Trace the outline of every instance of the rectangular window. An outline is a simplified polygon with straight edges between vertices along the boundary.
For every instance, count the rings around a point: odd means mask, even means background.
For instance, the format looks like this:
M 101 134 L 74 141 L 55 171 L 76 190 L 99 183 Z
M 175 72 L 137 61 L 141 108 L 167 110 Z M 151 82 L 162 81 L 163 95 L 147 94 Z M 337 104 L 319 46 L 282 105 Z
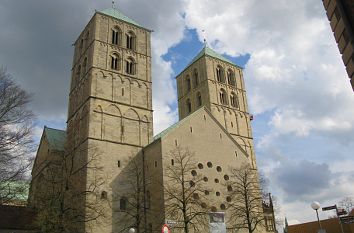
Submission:
M 156 168 L 157 166 L 157 162 L 156 160 L 154 164 L 155 166 Z
M 117 165 L 119 167 L 121 167 L 121 162 L 122 161 L 118 160 Z

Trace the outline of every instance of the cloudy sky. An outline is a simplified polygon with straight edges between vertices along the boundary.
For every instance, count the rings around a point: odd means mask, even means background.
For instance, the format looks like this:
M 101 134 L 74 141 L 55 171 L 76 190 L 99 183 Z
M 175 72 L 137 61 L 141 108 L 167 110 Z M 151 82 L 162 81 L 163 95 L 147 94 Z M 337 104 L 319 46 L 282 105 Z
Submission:
M 313 200 L 319 201 L 323 206 L 337 203 L 342 197 L 354 195 L 354 94 L 351 89 L 321 1 L 313 0 L 286 1 L 282 0 L 136 0 L 119 0 L 116 4 L 121 11 L 145 26 L 153 29 L 153 98 L 155 134 L 177 121 L 176 96 L 174 77 L 201 49 L 204 36 L 212 48 L 245 68 L 244 72 L 250 110 L 255 116 L 253 127 L 259 169 L 266 175 L 270 185 L 270 190 L 278 199 L 281 210 L 280 215 L 293 223 L 315 220 L 315 213 L 309 206 Z M 4 66 L 23 87 L 35 95 L 31 107 L 37 116 L 37 139 L 44 125 L 65 129 L 70 72 L 73 52 L 72 44 L 93 14 L 95 9 L 105 9 L 111 6 L 110 1 L 72 0 L 49 1 L 45 0 L 22 1 L 18 0 L 1 0 L 0 5 L 0 66 Z M 320 218 L 327 218 L 330 213 L 320 212 Z

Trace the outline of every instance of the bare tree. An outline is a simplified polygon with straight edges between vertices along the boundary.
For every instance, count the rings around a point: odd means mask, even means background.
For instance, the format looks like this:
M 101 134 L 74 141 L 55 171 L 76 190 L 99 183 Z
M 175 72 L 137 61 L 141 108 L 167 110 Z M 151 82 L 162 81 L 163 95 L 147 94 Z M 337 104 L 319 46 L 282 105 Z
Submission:
M 44 188 L 35 192 L 38 200 L 35 207 L 38 213 L 36 223 L 43 233 L 50 232 L 56 233 L 71 232 L 82 232 L 85 224 L 96 223 L 100 218 L 105 216 L 105 203 L 108 196 L 103 193 L 99 193 L 99 189 L 105 182 L 104 178 L 99 174 L 102 168 L 97 164 L 100 158 L 99 154 L 94 148 L 88 149 L 83 147 L 75 152 L 69 153 L 64 153 L 62 157 L 57 160 L 50 161 L 39 175 L 41 184 Z M 84 155 L 88 153 L 87 157 Z
M 9 202 L 24 191 L 23 186 L 17 185 L 12 185 L 16 182 L 23 179 L 26 171 L 30 165 L 29 155 L 33 150 L 32 140 L 31 135 L 33 116 L 32 112 L 28 108 L 28 104 L 31 100 L 31 96 L 17 84 L 14 81 L 4 69 L 0 69 L 0 204 Z
M 259 184 L 257 170 L 251 168 L 248 164 L 244 164 L 239 168 L 230 168 L 230 179 L 224 184 L 227 186 L 228 194 L 230 201 L 227 208 L 228 210 L 229 223 L 231 227 L 235 230 L 246 229 L 250 233 L 256 232 L 257 227 L 264 227 L 264 215 L 262 207 L 262 191 Z
M 120 227 L 119 232 L 127 232 L 131 228 L 135 228 L 138 233 L 147 232 L 146 213 L 148 209 L 151 209 L 150 202 L 151 195 L 149 191 L 146 191 L 146 185 L 150 182 L 145 176 L 143 156 L 139 154 L 131 157 L 125 161 L 121 161 L 126 164 L 127 164 L 119 176 L 121 178 L 116 182 L 119 182 L 121 187 L 120 193 L 113 198 L 113 203 L 119 203 L 119 208 L 118 205 L 114 208 L 114 212 L 118 213 L 117 219 L 114 220 L 119 222 Z
M 348 214 L 353 210 L 354 206 L 354 199 L 351 197 L 346 197 L 342 199 L 339 203 L 340 206 L 346 210 Z
M 197 162 L 195 159 L 194 153 L 187 148 L 178 147 L 175 149 L 170 151 L 168 155 L 171 160 L 171 164 L 165 168 L 164 183 L 165 200 L 166 200 L 165 208 L 167 217 L 177 222 L 177 227 L 181 227 L 185 233 L 189 233 L 191 228 L 196 232 L 203 232 L 208 223 L 208 202 L 205 198 L 204 192 L 208 190 L 204 187 L 203 182 L 204 182 L 202 176 L 197 173 Z

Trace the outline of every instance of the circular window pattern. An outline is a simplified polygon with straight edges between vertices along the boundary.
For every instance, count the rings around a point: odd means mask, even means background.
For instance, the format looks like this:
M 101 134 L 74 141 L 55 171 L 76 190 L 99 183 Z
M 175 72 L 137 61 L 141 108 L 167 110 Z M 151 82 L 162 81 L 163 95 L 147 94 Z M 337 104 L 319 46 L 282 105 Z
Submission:
M 213 166 L 211 162 L 208 162 L 207 165 L 209 168 L 213 168 L 211 167 Z
M 220 207 L 221 210 L 225 210 L 226 208 L 225 204 L 221 204 Z
M 194 193 L 193 196 L 194 199 L 198 200 L 199 198 L 199 194 L 198 193 Z
M 207 177 L 203 177 L 204 182 L 208 182 L 208 178 Z
M 203 164 L 202 163 L 198 163 L 198 167 L 199 169 L 203 169 Z
M 219 166 L 217 166 L 216 169 L 219 173 L 220 172 L 222 171 L 222 168 Z
M 190 187 L 194 187 L 195 185 L 196 184 L 192 181 L 189 182 L 190 186 Z
M 207 204 L 203 202 L 202 204 L 201 202 L 201 207 L 203 208 L 207 208 Z
M 212 206 L 211 209 L 212 212 L 217 212 L 217 208 L 214 206 Z
M 229 180 L 229 176 L 228 175 L 224 175 L 224 180 L 228 181 Z
M 219 179 L 216 178 L 215 181 L 215 183 L 219 183 Z
M 226 199 L 227 202 L 231 202 L 231 200 L 232 200 L 230 196 L 227 196 Z
M 220 196 L 220 192 L 217 191 L 216 194 L 216 196 Z
M 228 184 L 227 189 L 229 192 L 233 191 L 233 189 L 231 185 L 229 185 Z
M 194 170 L 191 171 L 192 176 L 196 176 L 197 174 L 198 173 Z
M 205 195 L 209 195 L 209 191 L 207 190 L 204 191 Z

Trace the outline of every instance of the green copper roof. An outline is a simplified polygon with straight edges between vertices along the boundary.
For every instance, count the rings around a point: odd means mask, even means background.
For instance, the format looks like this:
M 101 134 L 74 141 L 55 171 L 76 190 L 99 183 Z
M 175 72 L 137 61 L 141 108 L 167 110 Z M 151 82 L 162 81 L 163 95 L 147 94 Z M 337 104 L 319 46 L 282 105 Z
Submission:
M 60 151 L 64 151 L 64 147 L 66 140 L 66 131 L 50 128 L 49 128 L 45 126 L 44 128 L 44 132 L 46 135 L 50 148 L 56 150 Z
M 242 68 L 235 64 L 231 61 L 223 56 L 219 54 L 207 46 L 203 46 L 205 47 L 200 51 L 196 57 L 194 57 L 192 61 L 187 65 L 185 69 L 189 67 L 191 65 L 196 61 L 202 57 L 205 56 L 209 56 L 220 60 L 231 64 L 240 68 Z
M 197 110 L 176 123 L 172 125 L 168 128 L 164 130 L 158 134 L 153 137 L 154 141 L 159 139 L 163 137 L 173 130 L 173 129 L 177 128 L 187 119 L 191 116 L 196 114 L 196 113 L 201 111 L 206 108 L 204 107 L 202 107 Z
M 134 25 L 143 28 L 147 29 L 132 19 L 125 15 L 120 11 L 117 9 L 113 8 L 109 8 L 98 12 L 112 17 L 123 21 Z M 148 28 L 147 30 L 149 30 Z

